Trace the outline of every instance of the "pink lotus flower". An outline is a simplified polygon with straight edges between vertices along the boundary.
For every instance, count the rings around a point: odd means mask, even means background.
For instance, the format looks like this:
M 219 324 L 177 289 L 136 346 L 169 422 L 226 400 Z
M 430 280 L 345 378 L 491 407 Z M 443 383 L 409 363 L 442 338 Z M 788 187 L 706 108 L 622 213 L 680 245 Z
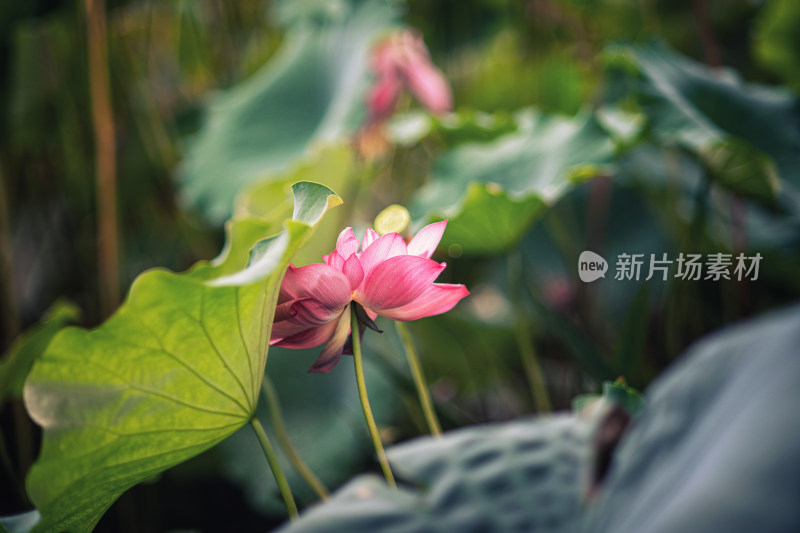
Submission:
M 365 325 L 377 330 L 372 321 L 379 315 L 393 320 L 408 321 L 447 312 L 469 293 L 464 285 L 433 283 L 446 265 L 430 259 L 443 234 L 447 221 L 426 225 L 407 245 L 401 235 L 392 232 L 382 236 L 369 228 L 360 244 L 351 228 L 347 228 L 339 235 L 335 250 L 323 257 L 324 262 L 297 268 L 290 265 L 282 282 L 271 336 L 270 345 L 301 349 L 325 344 L 321 354 L 309 371 L 327 373 L 339 362 L 350 333 L 350 305 L 362 306 L 366 316 L 358 315 Z

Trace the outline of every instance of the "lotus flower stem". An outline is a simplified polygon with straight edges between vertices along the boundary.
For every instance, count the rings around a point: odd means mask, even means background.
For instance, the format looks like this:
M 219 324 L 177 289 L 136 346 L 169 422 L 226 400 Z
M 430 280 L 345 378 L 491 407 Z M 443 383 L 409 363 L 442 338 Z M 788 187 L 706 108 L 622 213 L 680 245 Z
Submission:
M 360 400 L 370 435 L 372 439 L 381 468 L 388 484 L 395 489 L 396 483 L 383 447 L 376 423 L 375 422 L 369 402 L 365 382 L 361 349 L 361 342 L 359 334 L 359 324 L 358 317 L 355 310 L 355 306 L 351 306 L 351 318 L 352 344 L 357 385 Z
M 279 398 L 269 377 L 265 375 L 262 384 L 262 388 L 269 410 L 271 421 L 279 442 L 295 469 L 306 482 L 319 497 L 324 500 L 328 499 L 329 493 L 325 486 L 302 459 L 292 444 L 288 436 L 281 412 Z
M 438 438 L 441 437 L 441 428 L 437 417 L 429 394 L 427 385 L 419 359 L 414 346 L 412 338 L 404 322 L 396 321 L 395 325 L 404 347 L 420 402 L 425 418 L 430 430 L 431 434 Z
M 290 519 L 295 520 L 298 516 L 298 510 L 289 485 L 282 471 L 276 454 L 263 427 L 255 415 L 250 420 L 250 424 L 254 431 L 264 452 L 286 506 Z

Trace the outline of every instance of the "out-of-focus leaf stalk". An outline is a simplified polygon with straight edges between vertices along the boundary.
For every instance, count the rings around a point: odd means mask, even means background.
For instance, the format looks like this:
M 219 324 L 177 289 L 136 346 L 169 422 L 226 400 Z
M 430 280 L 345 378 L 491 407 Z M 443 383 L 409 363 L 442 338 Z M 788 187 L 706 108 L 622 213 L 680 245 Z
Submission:
M 279 399 L 273 384 L 267 375 L 265 375 L 262 384 L 262 388 L 269 411 L 272 425 L 279 442 L 295 469 L 306 482 L 319 497 L 324 500 L 328 499 L 329 493 L 325 486 L 302 459 L 294 447 L 290 440 L 282 417 Z
M 409 331 L 403 322 L 397 321 L 395 323 L 397 331 L 402 342 L 411 370 L 413 379 L 424 415 L 431 434 L 438 438 L 441 437 L 441 428 L 431 400 L 427 385 L 421 365 Z
M 100 281 L 100 298 L 101 310 L 104 316 L 110 315 L 119 303 L 119 260 L 118 227 L 116 201 L 116 154 L 114 122 L 111 103 L 108 58 L 108 47 L 105 4 L 103 0 L 85 0 L 87 20 L 88 63 L 93 125 L 95 140 L 97 203 L 97 228 L 98 270 Z
M 16 297 L 12 257 L 12 247 L 10 223 L 10 218 L 8 209 L 7 192 L 5 186 L 5 176 L 3 172 L 2 161 L 0 159 L 0 305 L 2 305 L 2 327 L 7 346 L 0 346 L 0 350 L 7 348 L 19 334 L 20 326 Z
M 692 0 L 693 14 L 701 40 L 706 62 L 711 69 L 720 69 L 723 65 L 722 54 L 707 12 L 707 0 Z M 746 225 L 747 213 L 746 200 L 732 192 L 729 198 L 730 223 L 731 229 L 731 246 L 734 254 L 743 253 L 747 247 L 747 229 Z M 747 292 L 747 284 L 738 283 L 735 285 L 739 306 L 739 314 L 743 315 L 749 298 Z
M 546 386 L 543 373 L 527 325 L 527 316 L 522 299 L 522 258 L 519 250 L 509 254 L 508 259 L 509 270 L 508 277 L 509 290 L 514 308 L 516 338 L 523 365 L 530 387 L 535 407 L 538 412 L 548 412 L 552 410 L 552 404 Z
M 2 167 L 2 160 L 0 160 L 0 300 L 2 307 L 2 323 L 4 338 L 8 346 L 0 346 L 0 350 L 7 348 L 20 333 L 20 323 L 16 297 L 12 257 L 12 247 L 10 223 L 4 173 Z M 33 462 L 33 437 L 31 423 L 25 412 L 21 403 L 15 402 L 11 408 L 16 437 L 18 465 L 21 472 L 25 472 Z M 3 463 L 9 471 L 9 476 L 16 477 L 3 441 L 2 446 Z M 21 490 L 18 482 L 14 482 L 15 489 Z

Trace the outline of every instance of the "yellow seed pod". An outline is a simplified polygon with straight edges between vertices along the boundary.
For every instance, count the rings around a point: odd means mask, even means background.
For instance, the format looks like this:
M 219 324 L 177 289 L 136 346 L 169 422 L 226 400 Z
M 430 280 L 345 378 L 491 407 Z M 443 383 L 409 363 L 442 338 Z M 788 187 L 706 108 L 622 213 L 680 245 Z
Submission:
M 374 222 L 374 229 L 381 235 L 394 232 L 399 233 L 403 233 L 408 227 L 410 223 L 410 215 L 408 211 L 404 206 L 398 204 L 394 204 L 387 207 L 378 214 Z

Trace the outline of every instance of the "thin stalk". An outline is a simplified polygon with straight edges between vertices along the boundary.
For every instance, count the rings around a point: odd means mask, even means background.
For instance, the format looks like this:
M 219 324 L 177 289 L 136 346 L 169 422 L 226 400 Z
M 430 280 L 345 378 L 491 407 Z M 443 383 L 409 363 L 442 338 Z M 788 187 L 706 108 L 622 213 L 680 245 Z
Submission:
M 707 12 L 707 0 L 692 0 L 693 13 L 699 32 L 707 63 L 713 70 L 723 66 L 723 62 L 720 48 Z M 747 246 L 747 206 L 745 200 L 731 192 L 729 202 L 732 251 L 737 254 L 745 251 Z M 747 284 L 735 283 L 735 290 L 738 296 L 739 307 L 738 312 L 739 316 L 743 316 L 748 305 L 749 296 L 748 295 Z M 730 319 L 735 320 L 735 310 Z M 725 309 L 730 309 L 726 304 Z M 724 298 L 728 295 L 723 293 Z
M 292 444 L 288 436 L 281 412 L 279 398 L 271 381 L 265 374 L 262 384 L 262 389 L 269 409 L 271 421 L 279 442 L 294 467 L 299 474 L 321 499 L 327 500 L 329 496 L 329 492 L 323 484 L 302 459 Z
M 395 489 L 396 483 L 383 447 L 368 399 L 363 367 L 363 363 L 361 349 L 358 318 L 355 310 L 355 306 L 351 306 L 351 319 L 352 343 L 357 386 L 360 400 L 370 435 L 382 470 L 388 484 Z
M 518 345 L 521 353 L 521 357 L 526 375 L 528 379 L 536 408 L 538 412 L 548 412 L 552 410 L 551 402 L 546 387 L 542 370 L 533 344 L 528 333 L 523 315 L 520 315 L 521 305 L 515 305 L 515 314 L 517 314 L 516 327 L 516 333 Z
M 404 347 L 422 409 L 431 434 L 438 438 L 441 437 L 441 428 L 429 394 L 427 385 L 420 362 L 409 331 L 403 322 L 396 321 L 395 325 Z
M 719 45 L 716 38 L 706 10 L 706 0 L 692 0 L 692 5 L 694 17 L 697 25 L 705 55 L 708 65 L 713 68 L 721 67 L 723 63 Z
M 0 352 L 9 348 L 20 333 L 20 320 L 19 311 L 15 288 L 15 279 L 12 255 L 13 248 L 11 234 L 9 206 L 3 170 L 3 161 L 0 159 L 0 312 L 2 327 L 0 338 Z M 14 431 L 16 435 L 17 457 L 21 473 L 26 472 L 33 460 L 31 449 L 33 440 L 31 423 L 20 402 L 14 402 L 12 409 Z M 16 490 L 20 490 L 21 486 L 12 467 L 4 439 L 0 435 L 0 461 L 8 468 L 10 479 L 13 483 Z M 22 489 L 22 502 L 26 497 Z
M 552 406 L 546 386 L 543 373 L 532 341 L 527 328 L 526 312 L 521 297 L 521 291 L 512 291 L 516 296 L 512 297 L 516 322 L 516 337 L 523 365 L 529 384 L 533 398 L 535 407 L 538 412 L 548 412 L 552 410 Z M 509 286 L 522 287 L 522 256 L 518 253 L 508 257 L 509 271 Z
M 0 304 L 4 341 L 0 341 L 0 350 L 6 350 L 18 335 L 20 331 L 20 321 L 16 295 L 12 254 L 12 244 L 9 207 L 3 169 L 2 160 L 0 160 L 0 298 Z
M 266 433 L 263 427 L 255 415 L 250 420 L 250 424 L 256 435 L 263 450 L 279 489 L 286 506 L 290 519 L 293 520 L 298 517 L 298 510 L 289 485 L 280 467 L 277 457 Z
M 105 4 L 104 0 L 84 0 L 87 16 L 87 32 L 89 75 L 96 158 L 97 221 L 98 270 L 100 281 L 100 300 L 102 313 L 106 316 L 110 315 L 119 303 L 119 253 L 116 196 L 116 155 L 114 122 L 111 104 Z

